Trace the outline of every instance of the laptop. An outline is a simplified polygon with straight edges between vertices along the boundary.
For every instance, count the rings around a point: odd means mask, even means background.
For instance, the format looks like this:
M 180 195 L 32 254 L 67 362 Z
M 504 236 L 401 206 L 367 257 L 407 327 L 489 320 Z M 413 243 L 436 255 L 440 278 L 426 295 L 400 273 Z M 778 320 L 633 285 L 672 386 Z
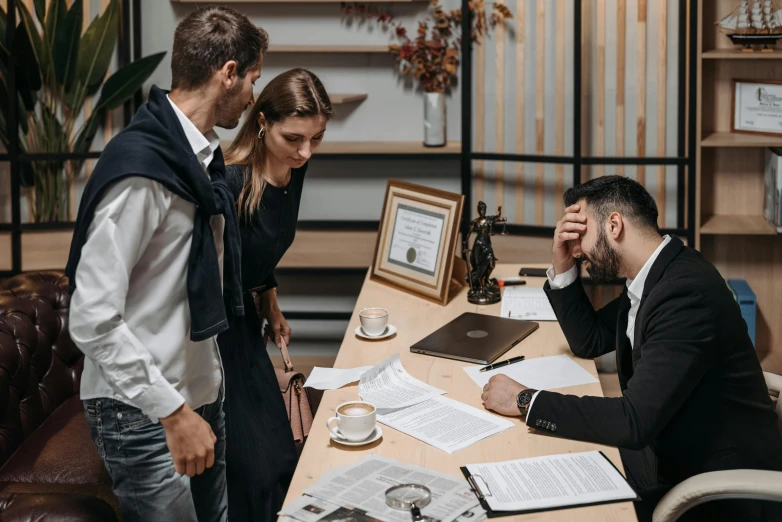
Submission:
M 490 364 L 540 327 L 538 323 L 527 321 L 473 313 L 465 313 L 410 347 L 411 352 L 441 357 L 479 364 Z

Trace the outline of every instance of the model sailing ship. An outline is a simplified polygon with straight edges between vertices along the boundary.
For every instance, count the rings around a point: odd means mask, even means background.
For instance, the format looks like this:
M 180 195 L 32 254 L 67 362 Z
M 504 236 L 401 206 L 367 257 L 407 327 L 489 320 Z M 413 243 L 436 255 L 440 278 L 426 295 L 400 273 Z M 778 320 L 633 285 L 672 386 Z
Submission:
M 733 43 L 744 47 L 743 51 L 752 51 L 752 45 L 763 45 L 763 51 L 769 52 L 773 50 L 767 46 L 776 44 L 778 40 L 782 39 L 782 10 L 777 6 L 775 1 L 769 0 L 741 0 L 740 5 L 730 14 L 717 22 L 717 26 L 724 30 Z

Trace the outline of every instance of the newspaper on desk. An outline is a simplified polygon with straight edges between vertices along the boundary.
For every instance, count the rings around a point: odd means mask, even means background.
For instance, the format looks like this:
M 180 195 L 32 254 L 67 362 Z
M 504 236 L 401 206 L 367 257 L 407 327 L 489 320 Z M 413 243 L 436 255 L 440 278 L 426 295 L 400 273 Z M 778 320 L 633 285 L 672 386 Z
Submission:
M 461 518 L 477 522 L 486 514 L 480 507 L 478 500 L 464 479 L 375 455 L 371 455 L 355 463 L 324 474 L 316 484 L 304 490 L 304 495 L 284 508 L 279 514 L 304 522 L 343 520 L 350 513 L 356 521 L 409 522 L 410 512 L 389 508 L 385 502 L 385 491 L 396 484 L 413 483 L 424 485 L 431 490 L 432 502 L 421 510 L 421 514 L 431 522 L 453 522 Z

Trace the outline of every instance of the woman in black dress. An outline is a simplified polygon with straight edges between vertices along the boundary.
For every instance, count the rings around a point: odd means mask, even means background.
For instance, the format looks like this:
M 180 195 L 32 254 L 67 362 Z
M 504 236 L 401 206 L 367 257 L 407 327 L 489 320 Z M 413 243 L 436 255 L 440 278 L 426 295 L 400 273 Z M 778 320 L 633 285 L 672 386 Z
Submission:
M 302 188 L 308 160 L 321 141 L 332 112 L 331 104 L 323 85 L 313 73 L 302 69 L 295 69 L 275 77 L 262 91 L 233 143 L 226 152 L 227 176 L 237 198 L 242 240 L 242 276 L 245 312 L 243 317 L 230 316 L 230 329 L 217 337 L 225 373 L 225 405 L 227 443 L 226 458 L 228 490 L 228 516 L 230 521 L 269 521 L 277 518 L 297 462 L 297 455 L 289 422 L 272 364 L 266 350 L 261 321 L 266 320 L 275 345 L 289 342 L 291 330 L 279 308 L 273 271 L 294 239 Z M 253 293 L 259 295 L 261 318 L 255 312 Z

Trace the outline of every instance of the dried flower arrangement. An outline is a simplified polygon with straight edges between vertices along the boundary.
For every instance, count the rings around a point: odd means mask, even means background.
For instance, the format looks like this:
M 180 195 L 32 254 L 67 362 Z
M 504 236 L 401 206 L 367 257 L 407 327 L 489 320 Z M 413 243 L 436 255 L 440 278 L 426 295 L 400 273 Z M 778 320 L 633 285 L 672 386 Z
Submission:
M 385 29 L 390 30 L 400 43 L 390 45 L 390 50 L 401 75 L 415 78 L 426 93 L 447 93 L 458 71 L 462 39 L 461 33 L 462 9 L 447 11 L 440 5 L 439 0 L 430 0 L 430 18 L 420 21 L 415 37 L 411 38 L 406 28 L 390 14 L 360 2 L 342 2 L 341 7 L 345 15 L 362 19 L 373 19 Z M 476 42 L 496 26 L 514 17 L 506 5 L 499 3 L 492 3 L 488 13 L 485 0 L 475 0 L 469 2 L 472 19 L 471 43 Z

